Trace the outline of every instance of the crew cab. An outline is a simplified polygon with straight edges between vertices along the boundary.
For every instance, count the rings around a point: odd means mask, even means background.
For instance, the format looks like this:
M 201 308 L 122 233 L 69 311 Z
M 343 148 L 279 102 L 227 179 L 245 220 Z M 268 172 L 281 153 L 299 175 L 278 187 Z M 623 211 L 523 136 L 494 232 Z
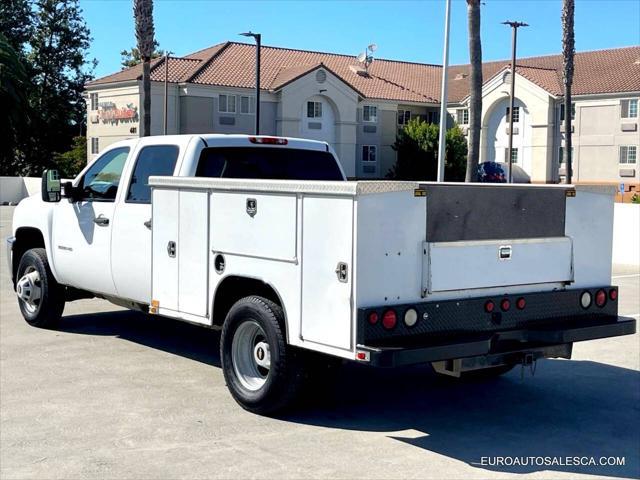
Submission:
M 613 210 L 613 193 L 608 187 L 561 185 L 471 184 L 393 181 L 347 181 L 331 147 L 323 142 L 277 137 L 213 134 L 150 137 L 119 142 L 108 147 L 72 181 L 62 183 L 54 169 L 44 172 L 41 195 L 23 200 L 14 211 L 12 236 L 8 240 L 9 263 L 22 315 L 32 326 L 53 328 L 60 319 L 66 302 L 96 296 L 128 308 L 221 330 L 220 353 L 225 379 L 234 398 L 244 409 L 268 415 L 290 404 L 317 358 L 332 358 L 378 366 L 431 363 L 437 373 L 459 377 L 497 375 L 545 357 L 570 358 L 573 342 L 635 333 L 635 320 L 618 316 L 618 289 L 610 284 Z

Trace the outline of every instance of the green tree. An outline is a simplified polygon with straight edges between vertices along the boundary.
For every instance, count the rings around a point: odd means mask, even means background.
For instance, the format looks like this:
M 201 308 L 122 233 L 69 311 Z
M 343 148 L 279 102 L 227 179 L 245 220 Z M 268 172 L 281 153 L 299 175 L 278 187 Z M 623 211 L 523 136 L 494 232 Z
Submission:
M 393 147 L 397 154 L 397 161 L 387 174 L 386 178 L 398 180 L 435 180 L 437 176 L 437 160 L 439 125 L 426 122 L 420 118 L 414 118 L 401 130 Z M 467 143 L 461 129 L 457 125 L 446 132 L 445 166 L 445 180 L 450 181 L 463 181 L 466 167 Z
M 123 69 L 129 68 L 139 64 L 143 61 L 142 60 L 138 48 L 133 47 L 129 50 L 125 50 L 121 51 L 121 64 Z M 165 52 L 161 49 L 159 49 L 159 43 L 154 40 L 154 49 L 151 55 L 151 59 L 159 58 L 163 56 Z
M 55 167 L 60 171 L 62 178 L 74 178 L 82 169 L 87 163 L 87 141 L 85 135 L 73 137 L 72 147 L 68 152 L 54 155 L 54 161 Z
M 35 17 L 34 32 L 29 43 L 30 50 L 27 57 L 29 61 L 30 76 L 34 85 L 30 100 L 31 106 L 38 114 L 32 118 L 31 137 L 26 155 L 30 160 L 29 168 L 24 173 L 39 174 L 42 169 L 51 165 L 56 152 L 63 152 L 69 149 L 74 136 L 82 134 L 85 129 L 86 104 L 83 97 L 84 85 L 92 76 L 86 69 L 87 63 L 85 59 L 91 40 L 89 30 L 84 20 L 77 0 L 35 0 L 34 4 L 36 13 Z
M 135 32 L 139 54 L 142 59 L 143 69 L 142 81 L 143 85 L 142 94 L 143 111 L 142 115 L 141 136 L 150 136 L 151 114 L 151 96 L 150 73 L 150 62 L 154 49 L 156 43 L 154 37 L 153 4 L 153 0 L 134 0 L 134 8 Z
M 19 151 L 19 146 L 21 142 L 21 133 L 27 129 L 29 117 L 29 107 L 27 95 L 30 85 L 26 71 L 19 54 L 4 35 L 0 32 L 0 103 L 3 107 L 0 117 L 0 129 L 3 133 L 0 145 L 0 175 L 13 175 L 15 167 L 24 163 L 24 158 Z
M 24 46 L 31 36 L 33 32 L 33 12 L 31 6 L 31 0 L 0 0 L 0 32 L 6 37 L 6 41 L 22 56 Z

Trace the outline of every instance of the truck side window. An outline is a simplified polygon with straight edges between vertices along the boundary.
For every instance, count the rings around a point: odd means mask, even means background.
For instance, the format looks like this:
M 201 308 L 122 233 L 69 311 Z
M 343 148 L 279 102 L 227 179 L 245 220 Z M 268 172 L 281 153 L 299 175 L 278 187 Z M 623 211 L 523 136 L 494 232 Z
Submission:
M 116 196 L 122 171 L 129 152 L 129 147 L 120 147 L 106 152 L 95 161 L 80 180 L 77 187 L 80 192 L 80 199 L 87 201 L 105 201 L 110 202 L 114 201 Z
M 169 176 L 173 175 L 179 151 L 178 147 L 174 145 L 156 145 L 144 147 L 139 153 L 129 186 L 126 199 L 127 203 L 151 203 L 151 190 L 148 183 L 149 176 Z
M 268 147 L 211 147 L 203 150 L 201 154 L 196 172 L 197 177 L 230 178 L 261 179 L 310 180 L 337 181 L 343 180 L 342 174 L 333 155 L 329 152 L 303 149 Z

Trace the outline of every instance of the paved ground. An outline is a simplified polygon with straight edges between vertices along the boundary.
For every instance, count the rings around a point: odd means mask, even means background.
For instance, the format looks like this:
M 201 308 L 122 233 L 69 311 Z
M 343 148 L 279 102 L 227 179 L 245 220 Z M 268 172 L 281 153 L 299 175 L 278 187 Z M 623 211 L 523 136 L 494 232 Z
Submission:
M 588 475 L 634 478 L 640 477 L 640 359 L 638 335 L 576 344 L 573 359 L 540 361 L 535 376 L 521 380 L 519 370 L 485 384 L 463 384 L 437 379 L 424 367 L 382 371 L 356 366 L 343 369 L 336 384 L 294 412 L 280 419 L 259 417 L 242 411 L 228 395 L 219 365 L 217 333 L 192 326 L 131 313 L 95 299 L 68 304 L 60 331 L 32 329 L 22 319 L 10 288 L 4 255 L 1 251 L 0 328 L 0 478 L 327 478 L 507 478 L 516 474 L 537 478 L 571 478 Z M 625 466 L 576 466 L 570 465 L 515 467 L 477 465 L 484 456 L 624 456 Z M 621 286 L 621 313 L 638 315 L 640 280 L 636 269 L 616 269 L 613 282 Z M 12 207 L 0 207 L 1 238 L 9 233 Z

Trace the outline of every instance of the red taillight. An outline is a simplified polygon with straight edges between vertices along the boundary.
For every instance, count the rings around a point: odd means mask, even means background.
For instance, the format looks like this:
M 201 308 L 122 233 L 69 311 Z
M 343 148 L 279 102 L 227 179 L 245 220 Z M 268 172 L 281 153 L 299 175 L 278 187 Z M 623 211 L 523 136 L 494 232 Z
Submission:
M 617 300 L 618 293 L 617 289 L 611 289 L 609 292 L 609 296 L 610 300 L 614 301 Z
M 289 141 L 285 138 L 273 137 L 249 137 L 249 141 L 252 143 L 257 144 L 282 145 L 287 145 Z
M 503 299 L 501 302 L 501 309 L 504 311 L 508 311 L 510 308 L 510 301 L 507 299 Z
M 376 325 L 379 319 L 379 318 L 378 314 L 375 312 L 371 312 L 368 317 L 368 322 L 372 325 Z
M 484 308 L 487 313 L 490 313 L 494 311 L 495 305 L 493 301 L 489 300 L 485 303 Z
M 605 305 L 607 298 L 605 291 L 601 289 L 596 292 L 595 298 L 595 302 L 598 307 L 602 307 Z
M 384 328 L 389 330 L 393 329 L 396 325 L 397 321 L 397 319 L 395 311 L 391 310 L 387 310 L 384 314 L 382 320 L 382 324 Z
M 518 309 L 522 310 L 524 309 L 526 305 L 526 300 L 522 297 L 517 300 L 516 305 Z

